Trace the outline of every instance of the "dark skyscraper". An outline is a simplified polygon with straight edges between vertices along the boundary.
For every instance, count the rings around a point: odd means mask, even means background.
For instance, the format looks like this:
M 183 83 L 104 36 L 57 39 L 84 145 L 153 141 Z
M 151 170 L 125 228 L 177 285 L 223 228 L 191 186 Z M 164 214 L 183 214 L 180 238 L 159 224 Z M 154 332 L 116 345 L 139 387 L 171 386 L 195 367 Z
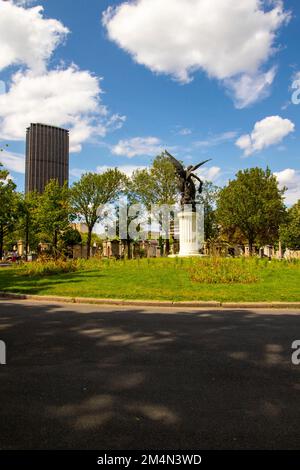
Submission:
M 69 131 L 64 129 L 48 125 L 40 124 L 31 124 L 27 130 L 26 141 L 26 161 L 25 184 L 25 189 L 26 193 L 33 191 L 43 192 L 46 185 L 52 179 L 58 180 L 59 184 L 63 185 L 66 180 L 68 183 L 69 167 Z

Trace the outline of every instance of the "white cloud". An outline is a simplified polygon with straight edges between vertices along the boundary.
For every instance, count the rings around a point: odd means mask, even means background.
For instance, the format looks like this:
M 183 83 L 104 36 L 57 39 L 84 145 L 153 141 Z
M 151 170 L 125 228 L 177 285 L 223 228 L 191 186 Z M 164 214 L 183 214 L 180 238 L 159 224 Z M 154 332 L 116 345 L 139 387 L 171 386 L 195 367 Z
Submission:
M 32 4 L 37 2 L 39 0 L 11 0 L 12 2 L 13 3 L 19 6 L 25 6 L 32 5 Z
M 197 170 L 196 174 L 206 181 L 210 181 L 215 182 L 221 175 L 221 168 L 220 168 L 216 166 L 211 166 L 213 167 L 204 167 Z
M 44 71 L 48 60 L 57 46 L 61 43 L 69 31 L 60 21 L 53 19 L 45 19 L 43 16 L 43 7 L 39 6 L 31 8 L 23 8 L 10 2 L 0 1 L 0 70 L 12 65 L 24 65 L 33 71 L 40 73 Z M 23 6 L 26 3 L 22 2 Z
M 163 145 L 159 139 L 155 137 L 136 137 L 131 139 L 125 140 L 120 140 L 119 143 L 112 148 L 112 153 L 119 156 L 125 156 L 129 158 L 132 158 L 136 156 L 152 156 L 154 157 L 162 152 L 164 149 Z
M 32 1 L 4 2 L 0 0 L 0 70 L 10 65 L 19 65 L 19 71 L 12 76 L 6 87 L 0 87 L 0 138 L 11 140 L 24 140 L 26 129 L 32 122 L 37 122 L 54 125 L 70 129 L 70 152 L 79 152 L 82 147 L 82 143 L 105 136 L 108 131 L 119 128 L 123 123 L 126 117 L 115 114 L 111 115 L 100 99 L 102 91 L 100 87 L 100 79 L 87 71 L 82 71 L 74 65 L 65 68 L 47 69 L 49 58 L 68 33 L 68 29 L 55 19 L 44 19 L 43 14 L 43 8 L 39 6 L 32 8 L 26 8 Z
M 274 79 L 275 69 L 263 74 L 262 68 L 275 51 L 276 34 L 282 25 L 290 19 L 290 13 L 285 11 L 282 0 L 267 1 L 255 0 L 244 0 L 240 2 L 233 0 L 143 0 L 127 1 L 116 7 L 109 7 L 103 15 L 103 23 L 107 30 L 109 39 L 115 42 L 133 57 L 136 62 L 145 66 L 155 73 L 161 73 L 170 75 L 183 84 L 192 80 L 194 73 L 199 70 L 206 72 L 208 76 L 223 81 L 234 94 L 239 107 L 245 106 L 266 95 L 268 87 Z
M 2 163 L 7 170 L 23 174 L 25 173 L 25 159 L 24 155 L 4 151 L 0 153 L 0 163 Z
M 195 147 L 212 147 L 220 145 L 233 140 L 237 137 L 237 132 L 235 131 L 230 131 L 219 134 L 210 136 L 205 140 L 197 141 L 194 144 Z
M 138 170 L 142 170 L 147 168 L 147 166 L 129 165 L 120 165 L 122 166 L 117 166 L 118 170 L 130 177 L 134 172 Z M 114 166 L 97 166 L 96 171 L 99 173 L 103 173 L 108 170 L 116 167 Z
M 256 123 L 252 132 L 248 134 L 243 135 L 236 141 L 236 145 L 243 150 L 245 155 L 248 156 L 267 147 L 280 143 L 285 137 L 294 131 L 295 127 L 294 123 L 288 119 L 284 119 L 279 116 L 270 116 Z
M 192 130 L 188 128 L 183 128 L 179 130 L 178 133 L 179 135 L 183 136 L 187 136 L 192 134 Z
M 264 73 L 258 73 L 251 75 L 243 74 L 242 76 L 229 79 L 226 80 L 225 83 L 231 93 L 234 97 L 235 105 L 238 109 L 241 109 L 251 105 L 257 101 L 258 101 L 269 96 L 271 90 L 271 86 L 275 78 L 276 74 L 276 67 L 272 67 L 268 72 Z
M 72 177 L 76 179 L 80 179 L 82 175 L 88 172 L 89 170 L 78 168 L 72 168 L 69 170 L 69 174 L 71 178 Z
M 286 200 L 287 205 L 292 205 L 296 203 L 300 198 L 300 171 L 298 170 L 288 168 L 282 171 L 274 173 L 278 180 L 280 188 L 287 187 L 288 189 L 285 194 Z
M 149 168 L 148 166 L 142 165 L 103 165 L 101 166 L 97 166 L 95 171 L 98 173 L 103 173 L 110 169 L 117 168 L 128 176 L 131 176 L 135 171 Z M 219 178 L 221 174 L 221 168 L 214 166 L 209 168 L 201 168 L 196 172 L 199 176 L 205 180 L 211 181 L 215 181 Z M 77 168 L 70 169 L 70 175 L 74 177 L 79 179 L 83 174 L 94 170 L 89 170 Z
M 61 70 L 53 70 L 40 75 L 33 74 L 29 72 L 19 72 L 13 76 L 11 85 L 6 94 L 0 95 L 0 137 L 9 140 L 24 140 L 26 128 L 33 122 L 37 122 L 70 128 L 70 151 L 77 152 L 81 150 L 81 144 L 95 136 L 105 136 L 108 130 L 121 125 L 125 118 L 116 115 L 110 116 L 106 107 L 102 105 L 100 98 L 101 93 L 100 80 L 87 71 L 80 71 L 74 65 L 67 69 Z
M 6 85 L 4 81 L 0 80 L 0 95 L 6 92 Z
M 110 166 L 105 165 L 101 166 L 97 166 L 95 171 L 98 173 L 103 173 L 110 169 L 118 168 L 119 170 L 125 174 L 130 177 L 135 171 L 145 169 L 148 167 L 144 166 L 132 165 Z M 70 170 L 70 175 L 76 179 L 80 179 L 82 175 L 88 172 L 94 170 L 89 170 L 77 168 L 74 168 Z

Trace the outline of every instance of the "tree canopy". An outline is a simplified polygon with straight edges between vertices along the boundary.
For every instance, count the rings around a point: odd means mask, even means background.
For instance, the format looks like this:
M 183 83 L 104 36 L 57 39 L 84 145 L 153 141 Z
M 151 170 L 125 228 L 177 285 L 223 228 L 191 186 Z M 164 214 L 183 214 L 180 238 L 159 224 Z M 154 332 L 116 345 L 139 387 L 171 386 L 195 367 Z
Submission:
M 70 222 L 69 190 L 66 182 L 63 186 L 60 186 L 57 180 L 51 180 L 46 186 L 43 194 L 39 196 L 39 203 L 37 216 L 40 233 L 40 241 L 51 243 L 53 252 L 56 255 L 59 239 L 63 232 L 69 228 Z
M 4 239 L 13 228 L 16 223 L 18 216 L 18 197 L 16 191 L 16 185 L 9 176 L 9 172 L 3 168 L 3 166 L 0 162 L 0 260 L 3 255 L 3 251 Z
M 165 206 L 175 206 L 178 202 L 179 194 L 175 169 L 169 158 L 163 154 L 157 156 L 149 168 L 135 171 L 130 178 L 116 169 L 110 169 L 101 174 L 95 173 L 86 173 L 68 189 L 67 183 L 62 188 L 56 180 L 50 181 L 42 194 L 32 193 L 25 195 L 17 192 L 15 183 L 0 163 L 0 256 L 3 256 L 4 248 L 15 245 L 20 238 L 24 241 L 27 255 L 30 249 L 36 251 L 40 242 L 48 242 L 52 247 L 53 253 L 57 253 L 61 250 L 67 252 L 67 247 L 79 243 L 82 238 L 72 227 L 72 222 L 81 221 L 87 226 L 87 234 L 83 238 L 87 245 L 88 257 L 90 253 L 93 230 L 96 224 L 104 219 L 104 206 L 111 203 L 115 205 L 113 220 L 117 211 L 125 208 L 117 203 L 120 194 L 127 197 L 123 201 L 127 208 L 127 236 L 132 222 L 147 226 L 151 207 L 153 204 L 160 208 L 154 220 L 166 228 L 165 214 L 159 214 Z M 229 242 L 237 242 L 249 245 L 251 252 L 254 245 L 260 246 L 276 243 L 280 238 L 284 246 L 293 249 L 300 249 L 300 201 L 287 211 L 284 204 L 284 190 L 279 189 L 278 181 L 269 169 L 251 168 L 237 172 L 235 179 L 221 189 L 210 182 L 206 181 L 198 201 L 204 205 L 205 221 L 205 240 L 213 241 L 221 238 Z M 166 240 L 166 250 L 168 254 L 174 226 L 174 219 L 171 212 L 168 219 L 169 234 Z M 129 206 L 140 203 L 143 209 L 138 216 L 129 211 Z M 128 246 L 132 240 L 128 237 Z
M 282 225 L 280 229 L 280 238 L 284 246 L 290 249 L 295 250 L 300 250 L 300 199 L 295 205 L 291 207 L 288 211 L 286 224 Z
M 136 194 L 136 199 L 142 203 L 149 210 L 152 204 L 163 205 L 172 205 L 176 203 L 178 195 L 177 180 L 175 169 L 168 157 L 163 154 L 155 158 L 152 165 L 149 169 L 137 170 L 133 175 L 131 179 L 131 191 Z
M 73 185 L 70 192 L 70 199 L 73 213 L 77 218 L 85 223 L 88 229 L 87 246 L 87 256 L 90 256 L 92 231 L 96 223 L 100 221 L 103 216 L 99 210 L 99 208 L 103 205 L 113 202 L 123 187 L 124 183 L 124 175 L 117 169 L 111 169 L 101 174 L 93 173 L 87 173 L 82 176 L 80 180 Z
M 136 171 L 133 175 L 129 183 L 129 187 L 136 200 L 143 204 L 148 211 L 150 211 L 152 205 L 163 206 L 165 205 L 172 206 L 177 202 L 178 196 L 178 189 L 176 171 L 173 164 L 167 156 L 162 154 L 155 158 L 150 168 Z M 170 240 L 169 236 L 166 240 L 166 252 L 169 253 L 170 247 Z M 172 231 L 173 224 L 170 219 L 171 231 Z
M 283 222 L 285 215 L 285 208 L 283 198 L 284 190 L 280 190 L 278 186 L 278 181 L 268 168 L 264 170 L 260 168 L 251 168 L 237 172 L 235 180 L 230 181 L 227 186 L 220 190 L 217 201 L 217 220 L 221 227 L 223 233 L 227 234 L 238 233 L 245 238 L 249 246 L 251 252 L 254 244 L 262 245 L 271 244 L 278 240 L 280 224 Z
M 199 202 L 203 205 L 204 211 L 204 226 L 205 238 L 208 242 L 216 239 L 218 235 L 219 231 L 218 226 L 216 215 L 216 205 L 218 194 L 220 188 L 209 181 L 204 181 L 202 189 L 202 193 L 199 197 Z

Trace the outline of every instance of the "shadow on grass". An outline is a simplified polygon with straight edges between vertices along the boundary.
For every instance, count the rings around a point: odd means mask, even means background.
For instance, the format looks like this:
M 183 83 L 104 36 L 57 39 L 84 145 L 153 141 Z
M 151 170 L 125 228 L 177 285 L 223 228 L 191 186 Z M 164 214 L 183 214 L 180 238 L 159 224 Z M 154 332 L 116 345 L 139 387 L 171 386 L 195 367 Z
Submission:
M 99 279 L 105 276 L 103 273 L 90 271 L 85 271 L 81 273 L 76 272 L 72 273 L 66 273 L 58 275 L 33 276 L 29 276 L 17 271 L 5 272 L 0 272 L 0 290 L 9 292 L 10 291 L 16 293 L 43 294 L 47 289 L 55 288 L 58 283 L 59 285 L 66 284 L 70 284 L 74 285 L 84 283 L 89 279 Z
M 69 306 L 2 301 L 0 305 L 0 337 L 7 344 L 7 365 L 1 367 L 0 412 L 1 427 L 0 448 L 5 449 L 136 449 L 299 448 L 300 436 L 300 368 L 291 364 L 291 342 L 300 338 L 300 316 L 285 312 L 281 314 L 259 313 L 244 311 L 227 312 L 211 311 L 171 313 L 167 311 L 109 309 L 93 306 Z

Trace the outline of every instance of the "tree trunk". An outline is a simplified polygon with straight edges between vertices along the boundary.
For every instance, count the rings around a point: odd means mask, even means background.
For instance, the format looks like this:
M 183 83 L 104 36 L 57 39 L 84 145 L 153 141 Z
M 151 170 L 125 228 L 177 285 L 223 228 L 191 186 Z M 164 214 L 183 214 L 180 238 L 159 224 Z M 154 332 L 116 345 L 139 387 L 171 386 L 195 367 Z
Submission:
M 251 256 L 252 258 L 253 254 L 253 240 L 251 239 L 248 240 L 249 250 L 249 256 Z
M 87 259 L 91 258 L 90 257 L 91 248 L 92 232 L 92 228 L 90 227 L 88 227 L 87 245 Z

